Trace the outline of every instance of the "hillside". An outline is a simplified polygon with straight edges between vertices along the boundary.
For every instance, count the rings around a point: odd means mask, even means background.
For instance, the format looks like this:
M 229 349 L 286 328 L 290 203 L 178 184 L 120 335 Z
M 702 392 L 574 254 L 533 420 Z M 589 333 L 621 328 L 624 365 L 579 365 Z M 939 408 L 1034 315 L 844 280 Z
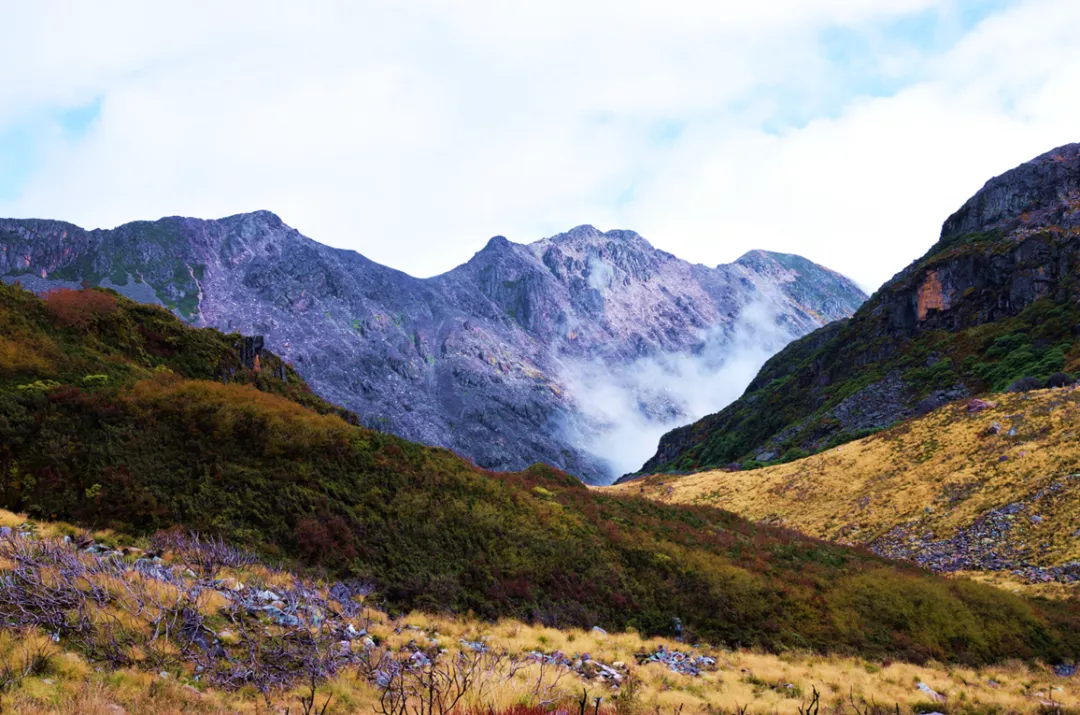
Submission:
M 393 612 L 418 608 L 493 618 L 514 617 L 551 624 L 616 629 L 775 650 L 792 647 L 876 657 L 980 663 L 1018 657 L 1055 661 L 1080 656 L 1080 611 L 1075 604 L 1026 599 L 967 581 L 946 579 L 860 551 L 809 539 L 787 530 L 755 524 L 711 507 L 672 506 L 589 490 L 573 477 L 544 466 L 507 474 L 485 472 L 452 454 L 351 425 L 267 352 L 244 363 L 247 344 L 237 336 L 188 328 L 164 309 L 137 304 L 101 290 L 55 293 L 44 302 L 28 292 L 4 285 L 0 290 L 0 507 L 36 518 L 65 519 L 138 537 L 181 525 L 344 578 L 364 580 Z
M 683 476 L 657 475 L 615 487 L 616 492 L 644 496 L 667 503 L 720 506 L 752 520 L 786 526 L 812 536 L 867 547 L 880 554 L 914 561 L 941 572 L 977 572 L 1017 584 L 1060 584 L 1057 594 L 1077 596 L 1080 574 L 1080 388 L 1071 387 L 992 396 L 983 409 L 969 410 L 967 401 L 958 402 L 869 437 L 790 463 L 743 471 L 714 470 Z
M 1072 714 L 1080 705 L 1075 666 L 1010 663 L 982 668 L 902 663 L 792 652 L 779 655 L 624 633 L 549 627 L 507 619 L 494 622 L 416 612 L 394 615 L 379 607 L 365 586 L 313 579 L 265 562 L 224 542 L 169 531 L 148 539 L 134 539 L 110 532 L 89 532 L 64 523 L 31 521 L 0 510 L 0 615 L 6 627 L 0 635 L 0 712 L 88 715 L 203 713 L 372 713 L 400 715 L 406 705 L 416 711 L 524 715 L 581 711 L 582 703 L 606 715 L 635 715 L 643 713 L 804 713 L 815 701 L 827 712 L 984 714 L 988 712 Z M 60 636 L 54 627 L 59 617 L 75 625 Z
M 768 361 L 741 398 L 719 412 L 664 436 L 655 455 L 641 472 L 694 471 L 740 463 L 790 459 L 843 442 L 968 395 L 1005 390 L 1027 377 L 1027 387 L 1040 386 L 1052 376 L 1057 384 L 1072 379 L 1057 373 L 1080 370 L 1080 287 L 1075 279 L 1080 268 L 1080 144 L 1060 147 L 992 180 L 944 223 L 940 239 L 925 255 L 880 288 L 849 320 L 836 322 L 793 343 Z
M 626 462 L 603 438 L 622 417 L 592 414 L 582 372 L 626 377 L 617 384 L 642 422 L 655 426 L 649 438 L 716 408 L 736 395 L 720 395 L 700 408 L 677 392 L 637 378 L 642 362 L 674 356 L 689 362 L 706 352 L 713 371 L 734 351 L 748 323 L 764 322 L 769 338 L 755 337 L 755 366 L 790 340 L 854 311 L 866 297 L 850 280 L 800 257 L 755 251 L 726 266 L 693 265 L 655 248 L 633 231 L 601 232 L 588 225 L 524 246 L 497 236 L 466 263 L 443 275 L 421 280 L 373 262 L 356 253 L 327 247 L 300 234 L 267 211 L 208 221 L 178 217 L 130 223 L 111 230 L 86 230 L 60 221 L 0 219 L 0 278 L 36 291 L 89 284 L 111 288 L 138 301 L 164 305 L 193 324 L 264 337 L 269 348 L 292 364 L 321 397 L 356 412 L 366 426 L 426 444 L 452 449 L 488 469 L 521 469 L 540 460 L 594 483 L 606 482 L 638 465 L 648 455 Z

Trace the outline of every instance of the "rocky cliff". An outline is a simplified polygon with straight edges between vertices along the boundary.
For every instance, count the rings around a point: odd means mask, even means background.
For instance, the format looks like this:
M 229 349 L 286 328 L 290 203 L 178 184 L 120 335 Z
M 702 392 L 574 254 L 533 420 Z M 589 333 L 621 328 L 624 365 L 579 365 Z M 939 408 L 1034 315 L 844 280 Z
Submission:
M 612 477 L 610 456 L 598 453 L 590 437 L 606 429 L 602 419 L 585 416 L 566 374 L 578 363 L 618 366 L 660 355 L 701 353 L 707 344 L 722 350 L 733 339 L 749 306 L 789 339 L 851 314 L 865 297 L 848 279 L 799 257 L 756 251 L 718 268 L 690 264 L 651 246 L 644 238 L 630 231 L 601 232 L 587 225 L 525 246 L 496 236 L 466 264 L 435 278 L 418 279 L 370 261 L 355 252 L 332 249 L 305 237 L 267 211 L 209 221 L 175 217 L 91 231 L 53 220 L 0 220 L 0 276 L 38 291 L 85 282 L 110 288 L 137 300 L 163 304 L 193 324 L 264 336 L 267 347 L 290 361 L 319 394 L 358 413 L 366 425 L 427 444 L 448 447 L 491 469 L 517 469 L 542 460 L 595 483 Z M 670 422 L 696 416 L 676 396 L 652 395 L 644 408 Z
M 826 447 L 974 393 L 1044 385 L 1048 377 L 1060 383 L 1080 368 L 1080 290 L 1076 279 L 1080 265 L 1080 144 L 1058 148 L 991 180 L 944 223 L 939 241 L 922 257 L 885 284 L 848 320 L 834 323 L 791 344 L 767 363 L 740 399 L 718 413 L 665 435 L 655 456 L 644 466 L 645 471 L 688 470 L 726 465 L 737 460 L 755 462 L 789 459 Z

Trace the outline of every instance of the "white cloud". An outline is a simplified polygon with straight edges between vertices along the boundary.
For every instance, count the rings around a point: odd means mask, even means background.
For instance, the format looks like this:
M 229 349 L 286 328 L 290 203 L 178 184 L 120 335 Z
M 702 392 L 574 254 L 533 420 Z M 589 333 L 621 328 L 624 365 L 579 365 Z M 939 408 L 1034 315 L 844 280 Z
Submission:
M 0 129 L 101 98 L 101 116 L 82 138 L 49 132 L 35 174 L 0 214 L 58 217 L 95 227 L 175 213 L 211 217 L 267 207 L 310 236 L 423 276 L 463 261 L 493 233 L 527 241 L 582 223 L 634 229 L 678 256 L 713 264 L 758 247 L 802 253 L 873 286 L 931 245 L 942 220 L 990 176 L 1075 136 L 1080 48 L 1072 36 L 1080 11 L 1073 0 L 1026 0 L 984 22 L 943 54 L 883 40 L 870 68 L 839 66 L 825 54 L 820 32 L 838 26 L 881 39 L 889 21 L 930 9 L 947 18 L 961 0 L 781 0 L 746 3 L 574 0 L 514 4 L 495 0 L 182 4 L 68 1 L 15 4 L 0 28 Z M 906 79 L 907 85 L 885 98 L 853 98 L 845 84 L 853 73 Z M 763 120 L 825 112 L 830 116 L 768 134 Z
M 638 470 L 655 452 L 661 436 L 675 427 L 686 424 L 721 409 L 740 396 L 766 360 L 795 337 L 776 324 L 776 316 L 763 304 L 752 304 L 743 309 L 732 330 L 714 329 L 702 335 L 700 350 L 694 352 L 666 353 L 639 359 L 625 365 L 615 365 L 601 361 L 566 361 L 558 377 L 577 407 L 574 422 L 563 425 L 570 440 L 608 465 L 613 478 Z

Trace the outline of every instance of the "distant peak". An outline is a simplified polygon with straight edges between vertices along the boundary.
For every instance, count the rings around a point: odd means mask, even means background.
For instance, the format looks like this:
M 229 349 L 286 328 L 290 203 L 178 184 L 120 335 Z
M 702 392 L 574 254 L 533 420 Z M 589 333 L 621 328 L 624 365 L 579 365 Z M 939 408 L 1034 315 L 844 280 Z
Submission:
M 486 251 L 493 250 L 502 250 L 510 247 L 511 243 L 505 236 L 497 235 L 490 239 L 482 250 Z
M 237 214 L 223 218 L 222 221 L 257 222 L 275 225 L 281 225 L 284 223 L 278 215 L 268 210 L 257 210 L 255 211 Z
M 633 231 L 628 230 L 616 229 L 604 232 L 589 224 L 582 224 L 562 233 L 554 235 L 543 240 L 552 243 L 585 243 L 601 241 L 613 241 L 641 242 L 648 243 L 640 235 Z
M 570 229 L 565 235 L 569 237 L 593 237 L 602 235 L 601 231 L 592 225 L 588 224 L 583 224 Z

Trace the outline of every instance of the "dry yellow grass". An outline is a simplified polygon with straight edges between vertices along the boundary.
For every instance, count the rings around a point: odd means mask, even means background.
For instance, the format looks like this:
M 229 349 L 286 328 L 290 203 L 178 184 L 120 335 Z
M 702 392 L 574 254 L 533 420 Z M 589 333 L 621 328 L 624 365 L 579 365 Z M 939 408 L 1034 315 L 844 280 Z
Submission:
M 1080 678 L 1057 678 L 1050 669 L 1034 664 L 1013 663 L 978 670 L 934 664 L 874 663 L 862 659 L 799 653 L 774 654 L 698 647 L 695 652 L 715 658 L 718 667 L 695 677 L 674 673 L 662 664 L 637 665 L 637 654 L 666 650 L 689 650 L 686 645 L 666 639 L 645 639 L 636 634 L 549 628 L 508 619 L 492 623 L 469 618 L 416 613 L 396 618 L 370 605 L 350 621 L 393 652 L 412 642 L 445 650 L 452 656 L 468 647 L 461 642 L 483 641 L 490 649 L 522 658 L 535 650 L 547 654 L 559 651 L 573 658 L 587 652 L 594 660 L 616 667 L 624 663 L 642 684 L 636 713 L 730 713 L 745 705 L 752 714 L 795 715 L 814 688 L 822 693 L 823 712 L 853 712 L 848 699 L 900 705 L 904 714 L 926 705 L 929 697 L 917 687 L 920 682 L 946 696 L 949 713 L 987 713 L 992 705 L 999 712 L 1034 713 L 1051 701 L 1068 708 L 1080 708 Z M 150 649 L 175 649 L 168 641 L 144 644 L 127 653 L 136 666 L 114 670 L 88 661 L 39 631 L 0 631 L 0 671 L 22 674 L 0 692 L 0 712 L 170 715 L 180 713 L 267 715 L 299 710 L 301 689 L 264 695 L 249 687 L 229 692 L 207 688 L 191 667 L 175 668 L 165 675 L 148 663 L 161 662 Z M 536 701 L 538 689 L 550 699 L 574 700 L 585 690 L 611 704 L 615 692 L 605 681 L 584 679 L 575 672 L 526 664 L 510 676 L 503 662 L 483 692 L 469 695 L 461 705 L 485 712 Z M 349 665 L 334 679 L 318 687 L 317 703 L 332 699 L 326 714 L 373 713 L 378 700 L 374 687 Z M 287 572 L 255 566 L 230 570 L 238 581 L 265 580 L 287 587 L 294 576 Z M 31 524 L 39 533 L 56 535 L 72 530 L 67 524 Z M 131 616 L 113 608 L 94 613 L 118 623 Z M 99 588 L 121 589 L 123 584 L 103 575 Z M 0 510 L 0 521 L 19 522 L 21 518 Z M 161 583 L 162 596 L 175 597 L 174 588 Z M 37 653 L 49 656 L 30 667 Z M 172 568 L 183 570 L 183 563 L 171 563 Z M 311 585 L 326 590 L 325 582 Z M 133 619 L 127 627 L 141 627 Z
M 709 471 L 683 476 L 657 475 L 605 489 L 670 502 L 718 506 L 751 519 L 787 526 L 813 536 L 842 543 L 866 545 L 900 525 L 918 525 L 919 533 L 932 532 L 937 539 L 948 538 L 990 510 L 1031 497 L 1059 480 L 1061 490 L 1037 500 L 1018 520 L 1010 536 L 1032 547 L 1028 559 L 1040 566 L 1055 566 L 1080 558 L 1080 479 L 1066 478 L 1080 471 L 1080 390 L 1067 388 L 995 396 L 996 408 L 969 414 L 963 404 L 954 404 L 872 436 L 791 463 L 747 471 Z
M 795 715 L 814 687 L 820 692 L 826 710 L 852 713 L 848 698 L 888 705 L 898 703 L 905 712 L 930 700 L 916 685 L 921 682 L 946 696 L 953 711 L 994 705 L 1004 712 L 1032 713 L 1051 701 L 1067 708 L 1080 707 L 1080 687 L 1075 678 L 1057 678 L 1048 670 L 1013 664 L 979 670 L 899 663 L 883 665 L 855 658 L 824 657 L 800 653 L 776 655 L 753 651 L 707 651 L 718 660 L 718 669 L 696 678 L 677 674 L 656 663 L 634 669 L 643 687 L 638 708 L 643 713 L 682 712 L 731 711 L 749 704 L 749 713 Z M 27 678 L 12 692 L 0 695 L 6 712 L 33 713 L 143 713 L 151 715 L 178 713 L 282 713 L 290 705 L 295 713 L 302 690 L 265 697 L 251 690 L 224 692 L 201 689 L 190 680 L 131 669 L 104 671 L 93 669 L 78 656 L 66 652 L 55 658 L 47 673 Z M 492 624 L 417 613 L 396 621 L 372 609 L 366 615 L 372 633 L 395 645 L 430 637 L 452 653 L 459 649 L 459 639 L 483 639 L 490 647 L 520 653 L 536 650 L 590 653 L 596 661 L 634 663 L 634 654 L 662 646 L 672 649 L 686 648 L 683 644 L 661 639 L 644 640 L 632 633 L 604 635 L 580 630 L 558 630 L 507 620 Z M 377 698 L 375 690 L 348 671 L 319 687 L 317 702 L 332 698 L 327 714 L 371 713 Z M 482 700 L 466 699 L 464 705 L 498 709 L 529 700 L 535 686 L 536 666 L 487 690 Z M 613 693 L 607 686 L 569 674 L 553 684 L 570 700 L 585 690 L 610 702 Z M 50 640 L 38 634 L 16 636 L 0 636 L 0 659 L 22 659 L 23 645 L 49 647 Z M 555 682 L 555 673 L 547 674 L 548 682 Z

